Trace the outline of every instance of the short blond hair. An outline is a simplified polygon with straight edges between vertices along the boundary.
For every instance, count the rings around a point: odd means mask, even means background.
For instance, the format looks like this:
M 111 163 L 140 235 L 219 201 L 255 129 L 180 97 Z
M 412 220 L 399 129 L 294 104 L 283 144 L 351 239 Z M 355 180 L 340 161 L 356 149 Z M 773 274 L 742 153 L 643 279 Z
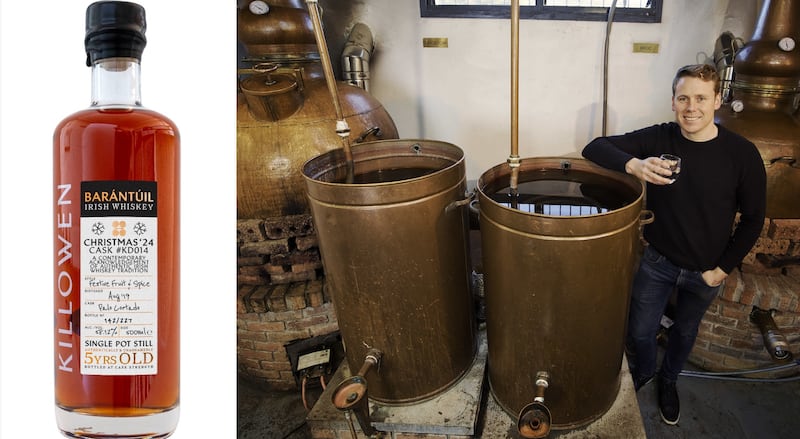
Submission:
M 680 79 L 684 77 L 692 77 L 707 81 L 712 81 L 714 84 L 714 89 L 716 94 L 720 94 L 721 85 L 719 76 L 714 66 L 707 64 L 695 64 L 693 65 L 689 65 L 679 68 L 675 76 L 672 85 L 672 94 L 675 94 L 677 84 Z

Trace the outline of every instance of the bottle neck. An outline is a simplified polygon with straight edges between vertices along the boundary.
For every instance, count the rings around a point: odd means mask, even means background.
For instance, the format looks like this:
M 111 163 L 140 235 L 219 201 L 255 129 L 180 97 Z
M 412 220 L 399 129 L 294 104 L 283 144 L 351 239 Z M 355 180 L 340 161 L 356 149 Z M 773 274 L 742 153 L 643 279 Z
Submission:
M 92 107 L 100 107 L 119 106 L 124 107 L 141 106 L 140 71 L 140 65 L 138 60 L 134 58 L 107 58 L 96 61 L 92 67 Z

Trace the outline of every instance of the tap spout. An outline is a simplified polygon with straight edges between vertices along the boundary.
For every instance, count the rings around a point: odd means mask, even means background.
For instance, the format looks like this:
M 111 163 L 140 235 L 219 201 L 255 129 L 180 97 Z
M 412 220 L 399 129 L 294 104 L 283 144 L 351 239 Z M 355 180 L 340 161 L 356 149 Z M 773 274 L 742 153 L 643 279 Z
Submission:
M 363 364 L 357 374 L 346 379 L 337 386 L 332 395 L 332 404 L 339 410 L 344 412 L 353 433 L 351 414 L 354 414 L 363 433 L 369 437 L 376 436 L 378 433 L 371 424 L 369 413 L 368 392 L 367 380 L 365 376 L 372 367 L 378 367 L 382 356 L 382 352 L 376 349 L 370 349 L 367 353 Z
M 518 421 L 517 425 L 519 436 L 526 439 L 537 438 L 545 438 L 549 436 L 551 425 L 551 414 L 549 409 L 544 403 L 544 397 L 545 391 L 549 385 L 549 374 L 544 371 L 537 372 L 536 385 L 536 394 L 533 402 L 524 406 L 518 417 Z

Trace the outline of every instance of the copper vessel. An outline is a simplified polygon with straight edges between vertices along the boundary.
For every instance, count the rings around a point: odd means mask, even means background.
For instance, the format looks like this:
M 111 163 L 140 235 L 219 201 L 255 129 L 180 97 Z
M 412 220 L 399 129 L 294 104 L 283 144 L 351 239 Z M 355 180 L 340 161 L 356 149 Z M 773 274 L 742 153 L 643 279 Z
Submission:
M 336 112 L 324 76 L 309 14 L 302 0 L 269 2 L 265 9 L 266 2 L 241 2 L 238 11 L 238 39 L 243 52 L 239 62 L 237 104 L 237 213 L 239 218 L 263 218 L 309 213 L 301 170 L 302 165 L 306 160 L 340 146 L 341 142 L 336 132 Z M 391 117 L 381 104 L 365 90 L 339 81 L 336 85 L 343 116 L 349 125 L 353 143 L 369 140 L 397 138 L 397 129 Z
M 643 185 L 633 176 L 604 169 L 584 159 L 550 158 L 521 159 L 518 171 L 520 197 L 513 204 L 507 193 L 512 170 L 505 162 L 483 173 L 477 183 L 487 321 L 489 384 L 495 400 L 515 419 L 533 402 L 537 392 L 537 376 L 548 375 L 546 406 L 552 429 L 568 429 L 585 425 L 602 416 L 616 399 L 619 388 L 629 294 L 640 245 Z M 587 201 L 593 196 L 611 193 L 613 188 L 619 207 L 605 211 Z M 536 203 L 523 202 L 528 184 L 543 181 L 545 191 L 535 196 Z M 570 215 L 562 215 L 562 209 L 571 210 Z M 557 188 L 548 193 L 546 184 Z
M 383 353 L 379 368 L 367 374 L 370 398 L 388 404 L 407 404 L 431 398 L 455 384 L 471 367 L 476 351 L 476 341 L 470 287 L 471 273 L 464 155 L 460 148 L 445 142 L 402 139 L 360 143 L 352 146 L 355 175 L 354 183 L 345 183 L 347 171 L 343 149 L 333 150 L 310 160 L 302 167 L 326 275 L 351 371 L 359 370 L 369 350 L 376 349 Z
M 800 213 L 800 164 L 797 160 L 800 155 L 800 122 L 797 115 L 800 92 L 800 47 L 796 47 L 800 34 L 800 0 L 764 0 L 752 39 L 736 53 L 733 63 L 734 78 L 731 87 L 730 103 L 724 105 L 716 114 L 716 122 L 751 140 L 760 151 L 767 173 L 767 218 L 799 218 Z

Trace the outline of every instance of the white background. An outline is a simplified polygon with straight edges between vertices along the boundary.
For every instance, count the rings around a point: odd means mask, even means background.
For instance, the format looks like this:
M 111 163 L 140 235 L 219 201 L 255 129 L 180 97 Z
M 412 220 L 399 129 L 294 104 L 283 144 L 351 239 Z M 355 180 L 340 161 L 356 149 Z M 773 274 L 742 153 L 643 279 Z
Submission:
M 174 438 L 236 438 L 235 229 L 235 5 L 229 1 L 200 2 L 141 0 L 147 15 L 147 43 L 142 62 L 142 97 L 144 105 L 168 116 L 178 125 L 181 134 L 182 160 L 182 359 L 181 416 Z M 52 273 L 53 250 L 52 167 L 52 133 L 58 121 L 90 104 L 90 68 L 85 66 L 84 37 L 85 11 L 90 1 L 41 0 L 35 2 L 0 0 L 0 438 L 58 438 L 59 434 L 54 421 Z

